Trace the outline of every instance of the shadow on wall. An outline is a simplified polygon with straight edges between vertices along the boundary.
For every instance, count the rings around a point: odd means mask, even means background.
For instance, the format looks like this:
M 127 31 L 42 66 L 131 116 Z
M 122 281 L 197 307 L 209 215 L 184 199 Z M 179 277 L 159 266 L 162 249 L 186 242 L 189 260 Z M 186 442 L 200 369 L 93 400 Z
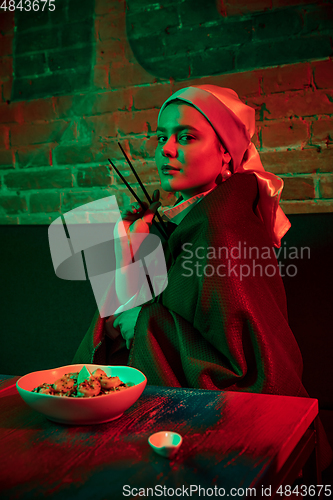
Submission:
M 192 77 L 210 76 L 225 73 L 250 70 L 323 58 L 332 55 L 330 37 L 333 33 L 332 10 L 329 5 L 294 5 L 292 0 L 287 6 L 271 9 L 271 2 L 267 1 L 267 8 L 263 11 L 256 11 L 256 7 L 249 2 L 216 2 L 216 0 L 187 0 L 172 3 L 166 2 L 156 8 L 156 3 L 151 0 L 129 0 L 125 3 L 127 7 L 126 24 L 127 36 L 133 52 L 138 61 L 145 70 L 160 78 L 180 80 Z M 223 11 L 218 11 L 218 4 L 227 5 Z

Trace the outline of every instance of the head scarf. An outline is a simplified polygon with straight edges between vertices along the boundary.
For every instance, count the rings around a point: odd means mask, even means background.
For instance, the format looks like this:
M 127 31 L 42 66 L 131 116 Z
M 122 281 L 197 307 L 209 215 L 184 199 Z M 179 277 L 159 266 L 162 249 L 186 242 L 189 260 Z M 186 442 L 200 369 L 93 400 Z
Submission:
M 169 103 L 177 99 L 189 103 L 205 116 L 217 135 L 220 141 L 229 153 L 231 157 L 230 166 L 231 173 L 252 173 L 256 175 L 259 189 L 259 199 L 256 209 L 256 213 L 263 222 L 270 236 L 275 247 L 279 248 L 281 244 L 281 239 L 291 226 L 290 222 L 281 209 L 279 202 L 283 186 L 283 180 L 275 175 L 264 170 L 258 152 L 251 139 L 255 131 L 255 110 L 242 102 L 234 90 L 213 85 L 200 85 L 183 88 L 177 91 L 165 101 L 160 110 L 158 117 L 158 124 L 162 113 Z

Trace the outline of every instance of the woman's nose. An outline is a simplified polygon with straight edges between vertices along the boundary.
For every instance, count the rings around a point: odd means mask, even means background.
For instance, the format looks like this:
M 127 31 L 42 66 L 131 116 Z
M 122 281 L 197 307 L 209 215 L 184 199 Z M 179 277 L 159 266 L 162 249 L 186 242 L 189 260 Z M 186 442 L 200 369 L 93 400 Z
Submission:
M 162 155 L 165 156 L 169 156 L 174 157 L 177 155 L 177 151 L 176 142 L 171 138 L 163 145 L 162 150 Z

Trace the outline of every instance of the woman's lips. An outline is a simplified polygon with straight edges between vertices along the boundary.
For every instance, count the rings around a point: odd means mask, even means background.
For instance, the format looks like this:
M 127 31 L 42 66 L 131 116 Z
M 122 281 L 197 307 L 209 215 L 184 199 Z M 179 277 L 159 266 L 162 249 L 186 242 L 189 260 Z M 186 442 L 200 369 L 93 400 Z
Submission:
M 180 170 L 176 169 L 165 169 L 163 170 L 162 171 L 163 175 L 173 175 L 175 174 Z
M 179 171 L 181 169 L 178 169 L 170 165 L 163 165 L 162 168 L 162 173 L 165 175 L 173 175 Z

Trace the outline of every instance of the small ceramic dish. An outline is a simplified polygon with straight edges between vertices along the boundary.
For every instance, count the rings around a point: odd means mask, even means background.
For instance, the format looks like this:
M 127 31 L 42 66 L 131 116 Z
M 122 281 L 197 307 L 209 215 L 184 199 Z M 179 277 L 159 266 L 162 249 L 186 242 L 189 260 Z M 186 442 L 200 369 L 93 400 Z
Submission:
M 151 435 L 148 439 L 149 444 L 154 451 L 158 454 L 164 457 L 169 458 L 173 457 L 179 449 L 182 443 L 182 436 L 177 433 L 169 431 L 161 431 Z

